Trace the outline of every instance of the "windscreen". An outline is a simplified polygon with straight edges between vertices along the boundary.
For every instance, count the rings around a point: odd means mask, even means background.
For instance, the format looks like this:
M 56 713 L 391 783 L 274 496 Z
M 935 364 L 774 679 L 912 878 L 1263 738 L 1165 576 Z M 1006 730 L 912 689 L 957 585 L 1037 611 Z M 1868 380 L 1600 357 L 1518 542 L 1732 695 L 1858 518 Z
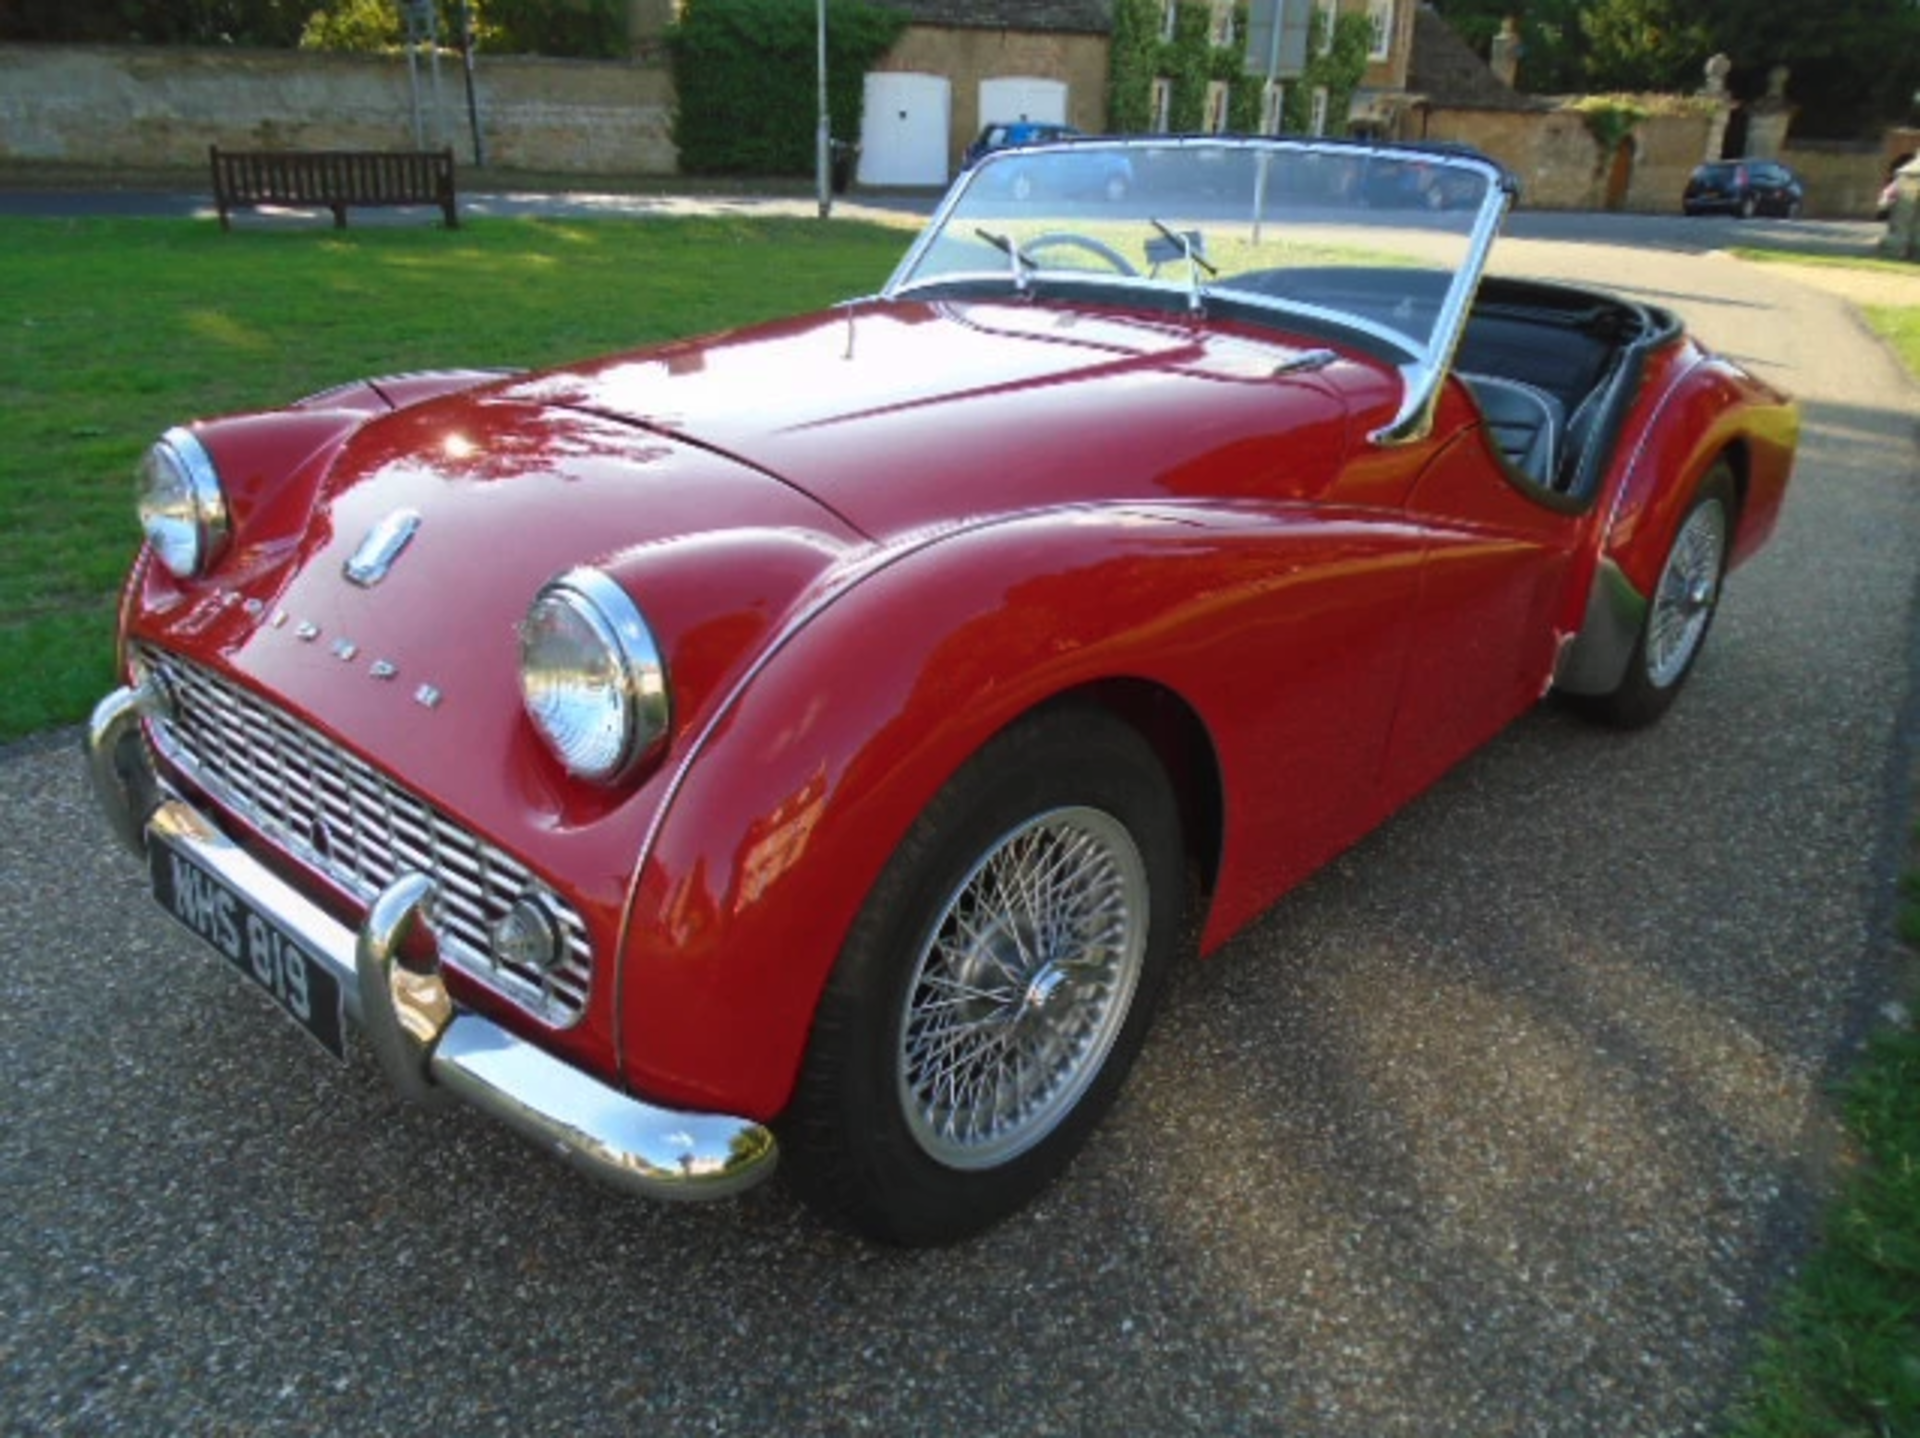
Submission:
M 1212 295 L 1229 295 L 1362 328 L 1420 357 L 1439 341 L 1448 299 L 1466 274 L 1468 289 L 1504 207 L 1499 170 L 1477 156 L 1389 147 L 1254 140 L 1080 141 L 998 152 L 961 177 L 932 225 L 889 284 L 890 294 L 971 277 L 999 276 L 1018 289 L 1068 290 L 1077 282 L 1118 281 L 1179 291 L 1198 308 Z

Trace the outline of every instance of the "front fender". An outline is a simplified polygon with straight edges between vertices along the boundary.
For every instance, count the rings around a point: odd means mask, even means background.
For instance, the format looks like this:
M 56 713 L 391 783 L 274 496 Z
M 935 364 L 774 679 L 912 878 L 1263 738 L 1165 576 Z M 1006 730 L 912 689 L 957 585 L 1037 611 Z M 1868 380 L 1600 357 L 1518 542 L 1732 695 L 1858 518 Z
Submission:
M 1124 681 L 1177 697 L 1214 741 L 1228 792 L 1283 788 L 1303 830 L 1297 867 L 1309 863 L 1319 826 L 1355 809 L 1354 776 L 1375 776 L 1402 631 L 1387 616 L 1405 616 L 1417 577 L 1417 541 L 1401 531 L 1292 506 L 1246 510 L 1164 506 L 1072 509 L 1033 514 L 953 535 L 897 558 L 829 602 L 775 647 L 686 759 L 642 856 L 624 940 L 619 1009 L 623 1064 L 632 1087 L 665 1100 L 771 1119 L 788 1101 L 823 984 L 870 889 L 918 815 L 965 760 L 1008 724 L 1058 695 Z M 1219 902 L 1235 911 L 1282 884 L 1292 839 L 1259 829 L 1267 805 L 1242 803 Z
M 684 762 L 639 868 L 621 964 L 620 1035 L 629 1082 L 640 1091 L 772 1117 L 787 1103 L 822 986 L 864 898 L 914 819 L 964 760 L 1011 720 L 1064 689 L 1128 663 L 1128 618 L 1091 601 L 1102 568 L 1124 571 L 1144 540 L 1117 527 L 1092 535 L 1075 516 L 1055 514 L 978 530 L 931 545 L 881 569 L 827 605 L 778 645 Z

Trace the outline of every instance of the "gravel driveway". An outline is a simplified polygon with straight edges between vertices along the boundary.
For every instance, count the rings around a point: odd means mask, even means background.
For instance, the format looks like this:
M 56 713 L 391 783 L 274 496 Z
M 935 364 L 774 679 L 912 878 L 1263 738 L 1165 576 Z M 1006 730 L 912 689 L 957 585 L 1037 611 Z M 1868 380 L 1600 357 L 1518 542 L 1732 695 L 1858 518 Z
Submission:
M 85 796 L 71 734 L 0 753 L 0 1034 L 14 1102 L 0 1139 L 0 1377 L 8 1432 L 1176 1434 L 1676 1434 L 1711 1431 L 1750 1354 L 1772 1292 L 1806 1249 L 1838 1131 L 1825 1088 L 1901 978 L 1890 918 L 1912 750 L 1920 516 L 1914 390 L 1839 299 L 1768 266 L 1625 243 L 1630 230 L 1596 225 L 1593 241 L 1507 241 L 1499 269 L 1612 284 L 1680 309 L 1704 337 L 1804 398 L 1807 429 L 1798 477 L 1776 545 L 1736 578 L 1692 689 L 1656 731 L 1622 737 L 1545 706 L 1274 911 L 1215 960 L 1182 973 L 1126 1099 L 1085 1158 L 1037 1208 L 970 1246 L 910 1255 L 865 1247 L 820 1228 L 779 1184 L 721 1207 L 657 1207 L 614 1198 L 470 1114 L 403 1109 L 362 1065 L 334 1068 L 150 904 L 137 866 L 112 849 Z

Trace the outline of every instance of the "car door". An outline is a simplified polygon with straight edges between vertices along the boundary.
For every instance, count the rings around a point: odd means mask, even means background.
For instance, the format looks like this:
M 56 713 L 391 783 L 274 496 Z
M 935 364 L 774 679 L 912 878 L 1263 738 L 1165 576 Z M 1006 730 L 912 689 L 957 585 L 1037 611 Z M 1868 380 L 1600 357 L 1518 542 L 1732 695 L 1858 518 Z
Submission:
M 1447 435 L 1409 495 L 1406 511 L 1426 540 L 1401 691 L 1388 743 L 1385 786 L 1391 801 L 1417 791 L 1538 701 L 1550 683 L 1582 521 L 1565 501 L 1503 467 L 1465 390 L 1449 383 L 1435 431 Z

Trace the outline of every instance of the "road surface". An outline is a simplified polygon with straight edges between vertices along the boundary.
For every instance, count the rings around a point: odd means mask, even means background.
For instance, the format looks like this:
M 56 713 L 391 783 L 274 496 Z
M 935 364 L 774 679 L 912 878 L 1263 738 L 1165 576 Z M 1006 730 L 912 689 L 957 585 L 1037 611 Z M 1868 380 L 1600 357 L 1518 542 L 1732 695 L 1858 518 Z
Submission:
M 1915 389 L 1837 297 L 1710 250 L 1710 223 L 1520 217 L 1499 268 L 1610 284 L 1679 309 L 1705 338 L 1805 400 L 1803 457 L 1776 545 L 1736 578 L 1690 691 L 1655 731 L 1623 737 L 1544 706 L 1209 961 L 1180 975 L 1128 1093 L 1088 1153 L 1038 1207 L 973 1244 L 931 1253 L 879 1251 L 822 1229 L 779 1184 L 719 1207 L 656 1207 L 607 1194 L 478 1117 L 405 1109 L 361 1065 L 336 1068 L 154 907 L 89 806 L 71 733 L 0 752 L 0 1033 L 12 1110 L 0 1134 L 0 1381 L 8 1431 L 88 1433 L 933 1434 L 1649 1435 L 1712 1431 L 1751 1354 L 1771 1296 L 1808 1246 L 1839 1132 L 1827 1086 L 1900 981 L 1890 920 L 1913 750 L 1920 499 Z

